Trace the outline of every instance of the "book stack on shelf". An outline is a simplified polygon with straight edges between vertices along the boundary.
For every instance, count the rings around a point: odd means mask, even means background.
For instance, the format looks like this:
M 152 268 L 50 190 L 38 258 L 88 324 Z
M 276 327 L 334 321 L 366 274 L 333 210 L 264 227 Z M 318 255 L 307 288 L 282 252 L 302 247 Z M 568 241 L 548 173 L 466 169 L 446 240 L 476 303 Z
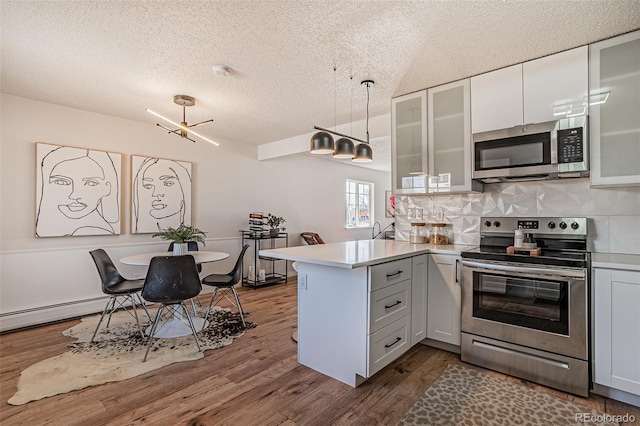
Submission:
M 249 232 L 254 236 L 269 236 L 269 228 L 267 225 L 267 217 L 261 212 L 253 212 L 249 214 Z

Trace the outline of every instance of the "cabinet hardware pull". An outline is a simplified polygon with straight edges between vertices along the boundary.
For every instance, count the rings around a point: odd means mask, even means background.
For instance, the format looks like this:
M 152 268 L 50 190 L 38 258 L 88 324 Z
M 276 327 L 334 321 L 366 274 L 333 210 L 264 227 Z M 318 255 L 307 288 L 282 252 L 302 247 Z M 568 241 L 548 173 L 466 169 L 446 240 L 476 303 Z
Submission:
M 389 348 L 393 346 L 402 340 L 400 337 L 396 337 L 396 339 L 393 343 L 385 345 L 385 348 Z
M 398 271 L 394 273 L 385 275 L 387 276 L 387 278 L 395 277 L 394 276 L 402 274 L 404 272 L 401 270 Z
M 458 271 L 459 259 L 456 259 L 455 264 L 455 282 L 458 283 L 459 281 L 458 275 Z
M 385 309 L 389 309 L 402 303 L 401 301 L 396 301 L 394 304 L 390 305 L 385 305 Z

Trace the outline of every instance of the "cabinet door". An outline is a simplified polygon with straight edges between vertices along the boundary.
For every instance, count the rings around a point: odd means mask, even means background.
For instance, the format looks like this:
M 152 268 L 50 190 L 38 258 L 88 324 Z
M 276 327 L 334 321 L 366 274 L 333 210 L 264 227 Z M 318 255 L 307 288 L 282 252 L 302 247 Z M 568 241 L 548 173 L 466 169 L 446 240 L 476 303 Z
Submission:
M 427 155 L 427 127 L 426 104 L 426 89 L 419 92 L 399 97 L 392 100 L 392 129 L 392 183 L 395 193 L 426 193 Z
M 432 254 L 429 256 L 428 275 L 428 282 L 427 337 L 436 340 L 455 345 L 460 345 L 461 290 L 460 275 L 460 256 Z
M 470 116 L 470 79 L 460 81 L 433 88 L 428 90 L 428 153 L 430 178 L 428 184 L 428 192 L 462 192 L 471 190 L 471 151 L 470 143 L 471 139 Z
M 523 124 L 522 63 L 480 75 L 471 78 L 471 113 L 472 133 L 476 133 L 512 127 Z
M 540 123 L 556 120 L 561 118 L 587 114 L 588 76 L 588 46 L 581 47 L 527 62 L 523 63 L 523 76 L 524 124 Z
M 594 366 L 595 371 L 594 378 L 595 382 L 609 387 L 640 395 L 640 308 L 640 272 L 612 270 L 595 268 L 594 315 Z
M 412 258 L 412 273 L 411 306 L 411 347 L 427 337 L 427 296 L 428 264 L 428 255 L 424 254 Z
M 640 185 L 640 31 L 637 31 L 590 45 L 590 92 L 589 96 L 590 110 L 591 178 L 592 185 Z

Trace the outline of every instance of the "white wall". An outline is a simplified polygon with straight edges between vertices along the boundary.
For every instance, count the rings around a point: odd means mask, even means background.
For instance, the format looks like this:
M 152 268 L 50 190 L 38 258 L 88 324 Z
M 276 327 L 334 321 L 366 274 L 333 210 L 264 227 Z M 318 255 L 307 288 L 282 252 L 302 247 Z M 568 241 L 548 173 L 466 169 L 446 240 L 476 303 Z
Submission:
M 385 226 L 392 220 L 384 218 L 384 191 L 390 188 L 391 174 L 301 155 L 297 155 L 264 161 L 257 161 L 257 147 L 235 142 L 224 142 L 217 148 L 204 141 L 195 143 L 167 134 L 154 125 L 117 118 L 2 94 L 0 108 L 0 201 L 0 330 L 97 311 L 104 306 L 98 277 L 88 251 L 101 246 L 116 260 L 130 254 L 165 250 L 167 243 L 147 235 L 130 235 L 130 155 L 147 155 L 193 162 L 193 224 L 208 232 L 206 248 L 232 253 L 226 261 L 205 265 L 204 273 L 221 272 L 230 269 L 240 249 L 239 229 L 247 229 L 249 211 L 269 212 L 285 217 L 291 245 L 302 245 L 299 235 L 301 231 L 317 231 L 328 242 L 370 238 L 372 230 L 345 230 L 344 225 L 344 183 L 347 178 L 374 182 L 376 199 L 375 218 Z M 123 153 L 122 234 L 118 236 L 47 238 L 34 237 L 35 181 L 35 142 L 83 147 Z M 143 278 L 145 269 L 117 264 L 123 273 Z

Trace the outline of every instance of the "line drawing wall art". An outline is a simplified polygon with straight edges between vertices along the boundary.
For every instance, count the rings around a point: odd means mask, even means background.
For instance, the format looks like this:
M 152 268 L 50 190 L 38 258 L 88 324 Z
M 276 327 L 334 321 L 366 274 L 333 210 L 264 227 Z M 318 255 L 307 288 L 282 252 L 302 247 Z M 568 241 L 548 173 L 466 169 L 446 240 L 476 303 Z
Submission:
M 40 237 L 79 236 L 92 235 L 118 235 L 121 231 L 121 222 L 120 207 L 122 154 L 89 149 L 42 143 L 38 142 L 36 146 L 36 213 L 35 236 Z
M 154 233 L 170 227 L 176 228 L 181 224 L 191 224 L 192 180 L 192 164 L 188 162 L 151 157 L 137 156 L 133 155 L 131 159 L 132 167 L 132 213 L 131 217 L 132 233 Z

